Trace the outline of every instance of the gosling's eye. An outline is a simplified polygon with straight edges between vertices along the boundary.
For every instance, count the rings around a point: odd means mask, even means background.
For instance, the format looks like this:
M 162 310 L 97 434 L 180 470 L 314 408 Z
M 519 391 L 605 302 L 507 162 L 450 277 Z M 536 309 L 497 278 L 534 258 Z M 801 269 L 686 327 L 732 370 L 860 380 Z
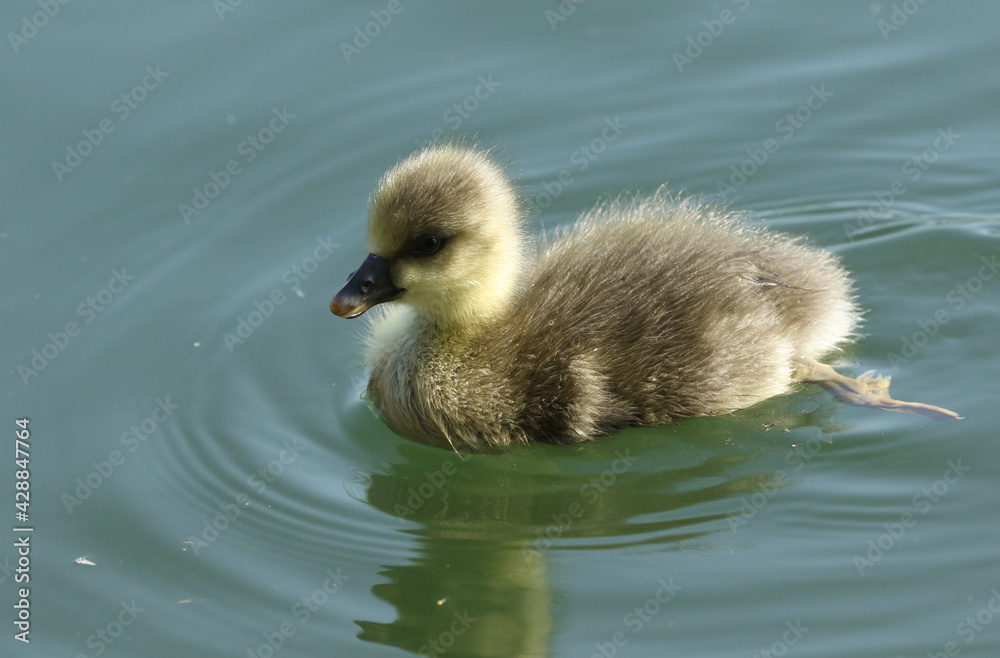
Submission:
M 435 253 L 441 248 L 443 241 L 435 236 L 425 236 L 418 239 L 415 248 L 415 253 L 422 255 L 429 255 Z

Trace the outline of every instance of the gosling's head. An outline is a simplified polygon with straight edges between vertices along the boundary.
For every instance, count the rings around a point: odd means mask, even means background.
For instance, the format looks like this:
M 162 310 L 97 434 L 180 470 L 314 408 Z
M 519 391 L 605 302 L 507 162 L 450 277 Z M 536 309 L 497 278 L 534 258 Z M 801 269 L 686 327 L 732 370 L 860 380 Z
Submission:
M 432 146 L 405 159 L 382 178 L 369 206 L 367 242 L 370 255 L 331 302 L 331 312 L 342 317 L 357 317 L 376 304 L 393 301 L 407 304 L 436 325 L 468 329 L 505 311 L 520 282 L 524 257 L 524 236 L 516 194 L 505 174 L 480 151 L 454 146 Z

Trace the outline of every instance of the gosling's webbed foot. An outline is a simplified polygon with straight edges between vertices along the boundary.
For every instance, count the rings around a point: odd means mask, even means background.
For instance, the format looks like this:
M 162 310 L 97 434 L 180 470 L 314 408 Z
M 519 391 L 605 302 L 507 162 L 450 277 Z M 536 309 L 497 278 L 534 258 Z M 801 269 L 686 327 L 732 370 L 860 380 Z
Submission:
M 815 383 L 827 389 L 834 398 L 844 403 L 901 413 L 908 413 L 923 416 L 934 420 L 963 419 L 957 414 L 949 410 L 933 405 L 895 400 L 889 394 L 890 377 L 877 376 L 874 371 L 866 372 L 856 378 L 847 377 L 837 372 L 831 367 L 804 356 L 800 356 L 795 359 L 797 379 Z
M 830 382 L 816 381 L 821 385 L 828 389 L 835 398 L 845 403 L 888 411 L 920 415 L 934 420 L 961 419 L 955 412 L 933 405 L 895 400 L 889 394 L 889 378 L 873 377 L 865 379 L 861 376 L 855 379 L 845 377 L 845 381 Z
M 876 375 L 876 371 L 870 370 L 858 376 L 855 380 L 860 388 L 864 390 L 866 395 L 891 399 L 888 392 L 891 381 L 891 376 L 882 376 Z

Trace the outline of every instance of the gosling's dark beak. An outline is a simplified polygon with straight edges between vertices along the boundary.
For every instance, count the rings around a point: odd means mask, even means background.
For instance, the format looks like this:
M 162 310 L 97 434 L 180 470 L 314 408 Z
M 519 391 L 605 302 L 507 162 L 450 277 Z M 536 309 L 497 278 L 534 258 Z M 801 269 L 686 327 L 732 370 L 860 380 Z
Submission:
M 370 253 L 359 269 L 350 276 L 348 282 L 336 295 L 330 303 L 331 312 L 338 316 L 346 318 L 356 318 L 375 305 L 393 300 L 404 291 L 395 287 L 392 282 L 389 261 Z

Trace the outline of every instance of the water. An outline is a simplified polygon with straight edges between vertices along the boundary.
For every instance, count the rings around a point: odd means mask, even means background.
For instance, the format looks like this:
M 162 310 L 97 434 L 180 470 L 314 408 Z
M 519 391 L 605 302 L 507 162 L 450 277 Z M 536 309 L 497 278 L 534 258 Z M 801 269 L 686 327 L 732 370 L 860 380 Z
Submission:
M 313 3 L 53 4 L 21 1 L 5 5 L 3 208 L 1 234 L 7 440 L 14 444 L 15 418 L 30 417 L 30 648 L 15 640 L 17 533 L 9 532 L 3 552 L 4 655 L 210 656 L 554 655 L 559 656 L 928 656 L 995 656 L 1000 651 L 996 423 L 999 207 L 996 7 L 987 2 L 873 2 L 497 3 Z M 955 409 L 966 420 L 951 424 L 840 406 L 814 386 L 735 415 L 627 432 L 578 448 L 533 447 L 507 455 L 460 457 L 395 437 L 360 402 L 359 322 L 331 317 L 327 301 L 363 257 L 366 199 L 382 171 L 440 133 L 476 139 L 509 166 L 538 212 L 531 224 L 551 230 L 621 189 L 652 191 L 662 184 L 737 208 L 839 253 L 854 274 L 866 313 L 865 337 L 838 358 L 845 371 L 893 374 L 895 395 Z M 15 465 L 10 457 L 0 471 L 8 501 L 14 493 Z

